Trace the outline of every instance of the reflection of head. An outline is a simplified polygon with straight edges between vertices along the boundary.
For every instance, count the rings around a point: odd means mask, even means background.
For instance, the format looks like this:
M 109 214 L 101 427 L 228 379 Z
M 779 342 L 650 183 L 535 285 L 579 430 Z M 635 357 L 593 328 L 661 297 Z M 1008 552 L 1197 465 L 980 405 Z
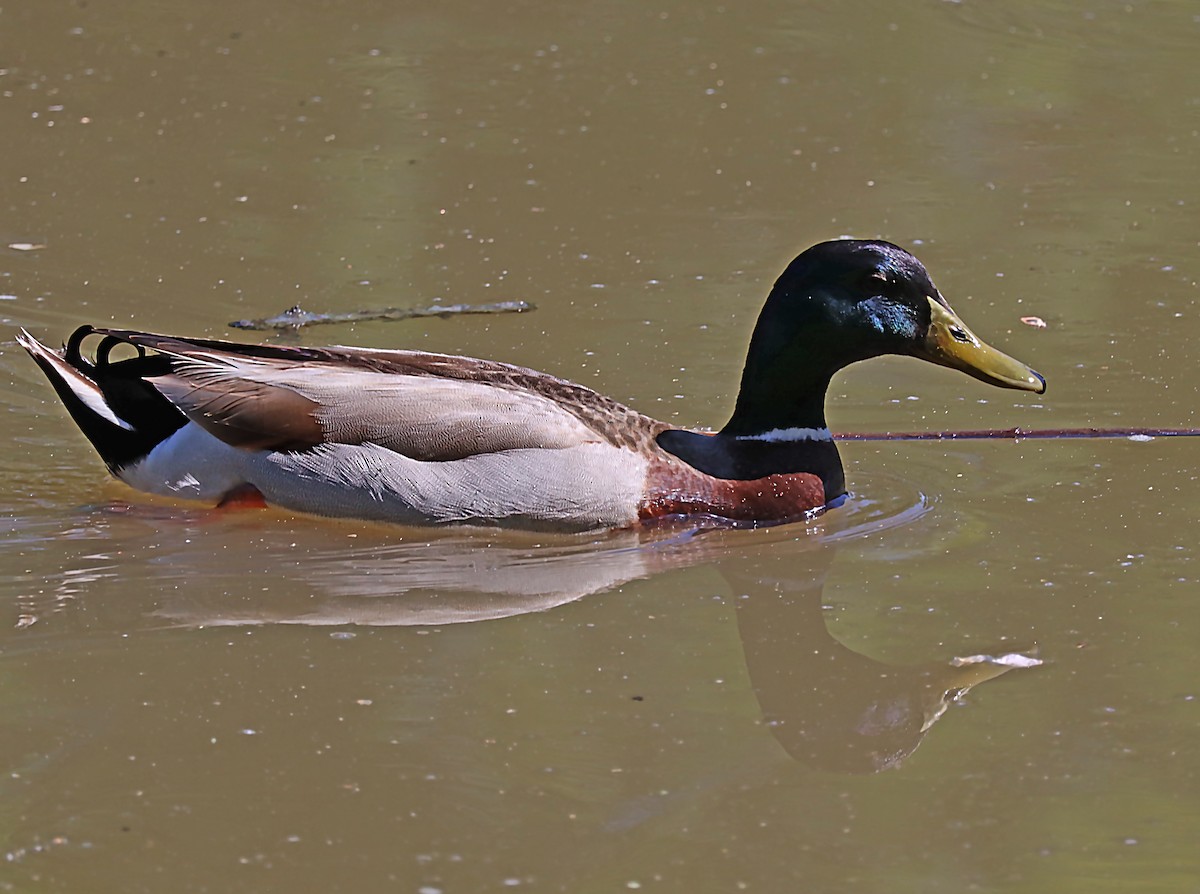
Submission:
M 842 703 L 834 705 L 825 704 L 825 699 L 818 695 L 803 705 L 793 702 L 794 715 L 790 718 L 770 717 L 767 722 L 777 740 L 795 760 L 821 769 L 852 774 L 870 774 L 899 765 L 919 744 L 923 735 L 924 712 L 914 692 L 875 693 L 863 692 L 854 694 L 875 698 L 865 704 Z M 828 698 L 840 701 L 839 693 L 827 693 Z
M 793 758 L 811 766 L 838 772 L 868 774 L 899 765 L 912 753 L 949 704 L 973 686 L 1015 668 L 1040 663 L 1016 654 L 994 657 L 979 655 L 942 664 L 907 667 L 884 664 L 845 647 L 828 633 L 821 608 L 824 567 L 809 567 L 807 579 L 764 581 L 752 590 L 747 580 L 742 586 L 751 591 L 738 602 L 738 622 L 750 678 L 766 723 L 773 736 Z M 799 578 L 805 569 L 794 569 Z
M 975 685 L 997 677 L 1014 668 L 1039 666 L 1042 661 L 1016 652 L 955 658 L 945 664 L 908 667 L 885 665 L 837 645 L 842 652 L 838 673 L 813 681 L 815 687 L 790 702 L 791 716 L 768 721 L 779 743 L 797 760 L 825 769 L 851 773 L 873 773 L 900 765 L 918 746 L 947 708 Z

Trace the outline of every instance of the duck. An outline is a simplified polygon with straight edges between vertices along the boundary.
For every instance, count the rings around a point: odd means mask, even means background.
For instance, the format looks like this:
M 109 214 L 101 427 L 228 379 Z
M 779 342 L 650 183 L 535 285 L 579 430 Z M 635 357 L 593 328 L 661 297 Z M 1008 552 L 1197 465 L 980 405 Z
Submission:
M 18 337 L 113 476 L 141 492 L 226 505 L 274 506 L 288 511 L 412 526 L 467 525 L 572 532 L 633 528 L 677 520 L 703 519 L 740 528 L 795 522 L 838 507 L 848 496 L 843 464 L 825 418 L 825 396 L 832 377 L 850 364 L 883 355 L 910 356 L 964 373 L 994 386 L 1044 394 L 1045 377 L 979 339 L 951 308 L 920 261 L 906 250 L 886 241 L 842 239 L 818 243 L 799 254 L 775 281 L 754 327 L 732 414 L 717 432 L 671 426 L 570 380 L 509 363 L 415 350 L 249 344 L 83 325 L 56 351 L 21 330 Z M 90 357 L 83 345 L 98 338 Z

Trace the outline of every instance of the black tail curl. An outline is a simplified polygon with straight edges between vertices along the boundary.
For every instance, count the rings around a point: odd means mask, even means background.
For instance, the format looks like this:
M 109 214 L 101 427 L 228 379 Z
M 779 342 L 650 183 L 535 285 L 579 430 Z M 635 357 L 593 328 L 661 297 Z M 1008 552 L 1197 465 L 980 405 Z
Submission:
M 159 393 L 148 379 L 170 373 L 170 359 L 164 355 L 148 354 L 144 348 L 112 335 L 104 334 L 91 360 L 81 350 L 88 336 L 99 335 L 93 326 L 84 325 L 74 331 L 61 352 L 61 361 L 81 375 L 85 381 L 81 381 L 50 358 L 29 351 L 56 391 L 70 415 L 113 473 L 143 458 L 160 443 L 186 424 L 187 418 Z M 120 345 L 134 348 L 137 355 L 114 361 L 111 352 Z M 101 411 L 107 406 L 109 415 Z

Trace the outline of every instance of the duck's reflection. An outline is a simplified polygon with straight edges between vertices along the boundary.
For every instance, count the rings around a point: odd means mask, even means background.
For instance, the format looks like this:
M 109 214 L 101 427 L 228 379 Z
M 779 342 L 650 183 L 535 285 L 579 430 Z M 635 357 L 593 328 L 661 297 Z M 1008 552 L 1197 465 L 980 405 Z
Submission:
M 957 657 L 948 660 L 909 666 L 885 664 L 849 648 L 829 634 L 821 605 L 825 574 L 832 559 L 832 549 L 816 552 L 809 577 L 761 575 L 746 579 L 726 568 L 724 574 L 743 596 L 736 603 L 739 630 L 749 674 L 764 720 L 777 741 L 797 760 L 820 768 L 852 773 L 872 773 L 898 765 L 913 752 L 951 703 L 965 695 L 972 687 L 1016 668 L 1036 666 L 1042 662 L 1030 654 L 1008 651 Z
M 237 609 L 193 599 L 161 606 L 158 614 L 185 626 L 290 624 L 400 626 L 443 625 L 491 620 L 547 610 L 629 582 L 700 564 L 712 566 L 730 586 L 748 674 L 768 730 L 793 758 L 811 766 L 851 773 L 871 773 L 900 764 L 915 749 L 948 706 L 974 686 L 1012 670 L 1040 664 L 1033 656 L 1007 650 L 906 667 L 882 663 L 843 645 L 828 632 L 822 607 L 823 582 L 839 541 L 879 528 L 879 519 L 831 533 L 818 524 L 757 532 L 711 530 L 608 537 L 599 542 L 560 545 L 457 536 L 354 551 L 340 550 L 305 562 L 304 580 L 312 595 L 271 597 Z

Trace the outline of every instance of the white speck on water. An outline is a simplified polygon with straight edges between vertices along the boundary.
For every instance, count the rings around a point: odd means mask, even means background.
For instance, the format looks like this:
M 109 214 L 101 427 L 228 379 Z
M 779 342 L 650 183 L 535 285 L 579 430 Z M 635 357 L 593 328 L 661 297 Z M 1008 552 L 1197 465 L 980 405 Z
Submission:
M 959 667 L 982 663 L 1019 668 L 1026 668 L 1039 666 L 1043 664 L 1041 660 L 1018 653 L 1010 653 L 1000 656 L 976 655 L 953 658 L 950 663 L 955 667 Z

